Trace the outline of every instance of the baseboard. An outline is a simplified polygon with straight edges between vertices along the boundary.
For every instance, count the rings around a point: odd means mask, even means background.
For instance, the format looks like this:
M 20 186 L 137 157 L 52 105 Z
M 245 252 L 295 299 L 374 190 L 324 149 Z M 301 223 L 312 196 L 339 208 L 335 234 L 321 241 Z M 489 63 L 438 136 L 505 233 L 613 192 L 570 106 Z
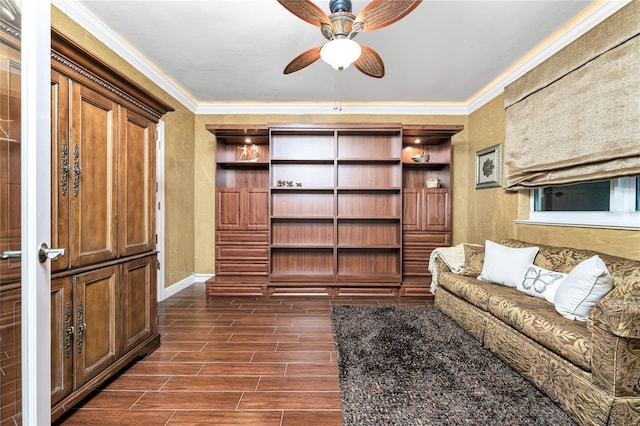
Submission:
M 181 280 L 163 289 L 161 297 L 158 301 L 159 302 L 163 300 L 196 283 L 204 282 L 208 279 L 214 276 L 213 274 L 199 274 L 193 273 L 192 275 L 188 276 Z

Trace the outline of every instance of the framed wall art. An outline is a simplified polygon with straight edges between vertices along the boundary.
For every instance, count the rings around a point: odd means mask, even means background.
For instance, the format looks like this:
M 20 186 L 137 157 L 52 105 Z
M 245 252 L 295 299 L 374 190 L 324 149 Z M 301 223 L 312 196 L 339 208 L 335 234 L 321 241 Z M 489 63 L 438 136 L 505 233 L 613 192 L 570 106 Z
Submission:
M 497 144 L 478 151 L 476 153 L 476 176 L 475 189 L 498 187 L 502 186 L 502 144 Z

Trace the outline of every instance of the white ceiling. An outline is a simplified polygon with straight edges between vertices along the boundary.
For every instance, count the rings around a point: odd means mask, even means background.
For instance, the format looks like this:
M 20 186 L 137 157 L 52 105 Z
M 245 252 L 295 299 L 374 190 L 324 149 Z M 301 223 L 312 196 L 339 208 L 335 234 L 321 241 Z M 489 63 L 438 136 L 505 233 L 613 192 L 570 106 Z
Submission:
M 425 0 L 411 13 L 401 20 L 383 29 L 359 34 L 355 40 L 376 50 L 385 62 L 386 74 L 381 80 L 368 77 L 351 67 L 340 73 L 321 61 L 290 75 L 282 74 L 283 67 L 298 54 L 325 41 L 318 28 L 303 21 L 286 10 L 275 0 L 214 0 L 208 1 L 162 0 L 53 0 L 53 4 L 93 33 L 195 112 L 214 112 L 221 107 L 242 109 L 313 105 L 375 106 L 402 111 L 429 107 L 433 110 L 466 112 L 476 102 L 485 102 L 502 91 L 505 84 L 602 20 L 626 3 L 579 0 L 529 0 L 491 1 Z M 353 11 L 356 15 L 369 1 L 353 0 Z M 328 13 L 328 0 L 316 1 Z

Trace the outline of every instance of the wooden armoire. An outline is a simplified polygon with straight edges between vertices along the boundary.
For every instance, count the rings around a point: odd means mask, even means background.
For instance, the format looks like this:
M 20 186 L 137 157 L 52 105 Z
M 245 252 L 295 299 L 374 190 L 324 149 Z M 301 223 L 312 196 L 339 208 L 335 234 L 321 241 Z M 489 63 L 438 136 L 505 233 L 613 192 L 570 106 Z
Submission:
M 174 109 L 139 87 L 124 75 L 78 47 L 54 29 L 52 33 L 51 89 L 52 201 L 52 248 L 65 248 L 66 254 L 51 262 L 52 420 L 58 417 L 116 372 L 137 357 L 151 352 L 159 346 L 160 338 L 157 328 L 155 202 L 156 180 L 155 171 L 156 125 L 163 114 Z

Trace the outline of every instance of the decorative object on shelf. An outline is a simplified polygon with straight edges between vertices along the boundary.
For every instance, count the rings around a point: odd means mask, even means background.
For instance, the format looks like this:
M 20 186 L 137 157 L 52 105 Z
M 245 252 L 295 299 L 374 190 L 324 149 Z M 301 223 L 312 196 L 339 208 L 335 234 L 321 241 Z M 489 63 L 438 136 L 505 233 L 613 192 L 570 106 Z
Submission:
M 297 182 L 296 185 L 296 187 L 302 187 L 302 183 L 301 182 Z
M 498 187 L 502 186 L 502 144 L 497 144 L 476 152 L 476 180 L 475 189 Z
M 418 154 L 415 155 L 411 157 L 414 162 L 425 163 L 429 161 L 430 160 L 430 156 L 428 153 L 423 151 L 422 153 Z
M 286 186 L 289 187 L 293 187 L 293 181 L 286 181 Z
M 281 187 L 285 186 L 285 181 L 283 180 L 278 180 L 277 183 L 277 187 Z
M 427 178 L 426 181 L 426 187 L 430 189 L 437 188 L 439 188 L 441 183 L 440 184 L 440 180 L 437 178 Z
M 325 45 L 312 48 L 302 53 L 292 60 L 285 68 L 283 73 L 287 74 L 295 72 L 312 64 L 321 58 L 335 69 L 341 71 L 353 64 L 360 71 L 366 75 L 376 78 L 381 78 L 385 74 L 383 61 L 374 50 L 366 46 L 361 46 L 352 39 L 359 33 L 365 31 L 371 31 L 385 27 L 401 19 L 409 13 L 420 4 L 422 0 L 388 1 L 384 2 L 376 0 L 370 2 L 357 16 L 351 13 L 352 9 L 352 0 L 332 0 L 328 3 L 331 13 L 328 17 L 325 12 L 310 0 L 278 0 L 285 8 L 298 17 L 307 22 L 320 28 L 322 34 L 328 41 Z
M 259 147 L 254 144 L 251 145 L 252 153 L 251 158 L 249 158 L 249 145 L 238 146 L 237 149 L 241 150 L 240 157 L 236 160 L 239 162 L 257 162 L 259 159 Z

